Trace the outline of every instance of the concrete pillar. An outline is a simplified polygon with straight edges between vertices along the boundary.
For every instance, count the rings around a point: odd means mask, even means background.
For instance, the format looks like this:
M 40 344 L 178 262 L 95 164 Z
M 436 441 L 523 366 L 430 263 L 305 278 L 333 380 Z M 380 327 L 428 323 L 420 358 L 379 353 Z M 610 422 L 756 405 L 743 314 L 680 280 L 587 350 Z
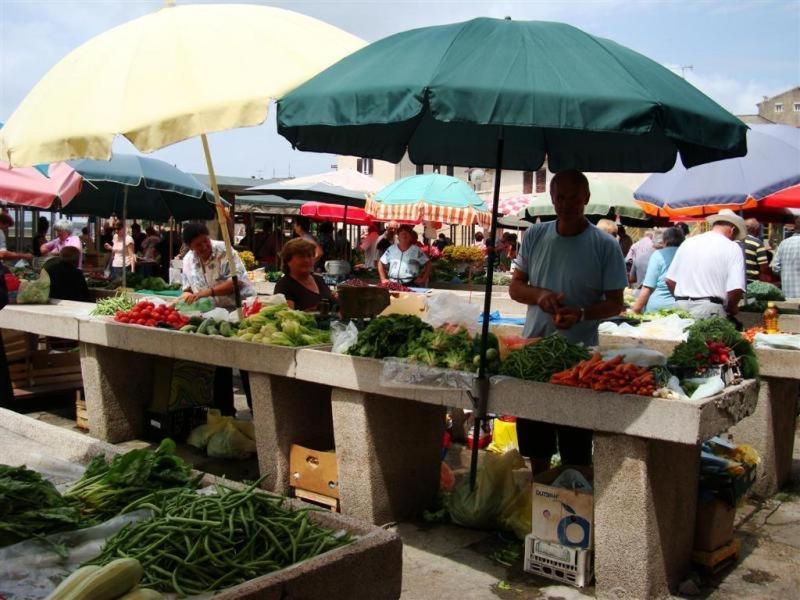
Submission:
M 791 472 L 797 414 L 798 395 L 800 391 L 800 381 L 767 377 L 761 379 L 758 402 L 754 413 L 740 422 L 729 431 L 737 444 L 746 443 L 752 445 L 760 455 L 762 461 L 757 470 L 757 479 L 751 491 L 762 498 L 772 497 L 789 478 Z
M 631 599 L 668 598 L 670 588 L 676 588 L 688 570 L 693 543 L 699 464 L 699 447 L 613 434 L 594 433 L 595 530 L 595 555 L 596 593 L 598 598 Z
M 335 388 L 331 395 L 340 489 L 340 501 L 342 513 L 376 524 L 382 524 L 420 513 L 431 505 L 439 487 L 442 438 L 444 429 L 445 407 Z
M 143 427 L 144 407 L 153 395 L 153 356 L 81 342 L 80 347 L 81 366 L 90 432 L 93 437 L 112 443 L 116 443 L 140 437 Z
M 253 414 L 260 474 L 269 476 L 263 482 L 263 488 L 282 494 L 289 493 L 289 459 L 291 444 L 298 444 L 321 450 L 333 449 L 334 445 L 329 387 L 286 377 L 250 372 L 250 384 L 253 403 Z

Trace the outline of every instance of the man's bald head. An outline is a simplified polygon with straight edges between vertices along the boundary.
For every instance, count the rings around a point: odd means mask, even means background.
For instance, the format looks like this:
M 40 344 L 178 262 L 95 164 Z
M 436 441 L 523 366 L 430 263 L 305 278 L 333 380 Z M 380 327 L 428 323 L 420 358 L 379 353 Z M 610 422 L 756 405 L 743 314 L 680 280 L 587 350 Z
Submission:
M 582 172 L 574 169 L 570 169 L 557 172 L 550 183 L 552 193 L 553 188 L 558 186 L 562 182 L 567 182 L 574 185 L 579 186 L 584 190 L 588 198 L 590 192 L 588 179 L 586 177 Z
M 761 226 L 757 219 L 751 218 L 745 221 L 746 228 L 749 235 L 755 236 L 759 236 L 761 232 Z

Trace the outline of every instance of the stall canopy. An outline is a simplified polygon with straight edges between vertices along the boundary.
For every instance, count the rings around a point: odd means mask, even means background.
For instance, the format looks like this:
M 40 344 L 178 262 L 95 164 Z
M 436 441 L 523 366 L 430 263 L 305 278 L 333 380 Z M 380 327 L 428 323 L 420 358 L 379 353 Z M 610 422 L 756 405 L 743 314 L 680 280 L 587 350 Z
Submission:
M 233 128 L 259 125 L 265 121 L 270 102 L 365 44 L 362 40 L 319 20 L 285 9 L 251 4 L 191 4 L 176 6 L 174 0 L 166 0 L 165 7 L 106 31 L 88 40 L 52 67 L 20 103 L 0 133 L 0 158 L 16 166 L 78 158 L 107 159 L 112 155 L 112 145 L 118 134 L 127 138 L 139 151 L 148 152 L 200 135 L 229 264 L 234 262 L 226 215 L 216 181 L 207 134 Z M 232 278 L 237 305 L 241 304 L 236 274 Z
M 248 190 L 248 194 L 269 194 L 293 200 L 315 201 L 364 208 L 366 195 L 378 191 L 384 184 L 372 177 L 353 170 L 340 170 L 330 172 L 285 180 L 265 185 L 256 186 Z
M 373 218 L 363 209 L 354 207 L 350 208 L 346 206 L 316 202 L 306 202 L 300 209 L 300 215 L 311 219 L 317 221 L 339 223 L 345 222 L 349 225 L 362 226 L 368 226 L 373 223 Z
M 278 131 L 300 150 L 337 153 L 399 162 L 407 152 L 414 164 L 448 164 L 495 169 L 491 237 L 495 239 L 502 169 L 538 171 L 546 156 L 551 170 L 659 172 L 670 170 L 679 154 L 688 167 L 746 154 L 746 125 L 667 68 L 623 46 L 561 23 L 480 18 L 465 22 L 411 30 L 384 38 L 345 58 L 286 95 L 278 103 Z M 479 400 L 475 422 L 475 440 L 486 414 L 489 390 L 486 365 L 489 320 L 484 318 L 478 380 Z M 489 248 L 484 313 L 489 315 L 495 251 Z M 475 483 L 477 447 L 474 445 L 470 482 Z
M 687 169 L 680 161 L 667 173 L 653 173 L 635 192 L 635 196 L 641 207 L 650 214 L 664 216 L 701 216 L 716 213 L 724 207 L 735 211 L 754 209 L 763 201 L 777 193 L 800 183 L 800 129 L 783 125 L 752 125 L 747 134 L 747 156 L 720 161 Z
M 278 196 L 270 195 L 237 195 L 235 198 L 236 213 L 245 213 L 280 216 L 281 215 L 299 215 L 300 209 L 305 203 L 305 201 L 287 200 Z
M 194 219 L 210 220 L 214 218 L 214 201 L 212 191 L 192 176 L 163 161 L 136 155 L 116 154 L 108 161 L 92 160 L 88 159 L 69 161 L 69 165 L 77 171 L 86 182 L 81 193 L 70 202 L 62 206 L 62 212 L 69 214 L 85 214 L 105 217 L 127 213 L 127 217 L 165 222 L 172 217 L 179 221 Z M 128 203 L 125 207 L 125 195 Z
M 491 222 L 491 215 L 485 203 L 466 182 L 455 177 L 433 173 L 413 176 L 401 179 L 390 184 L 367 199 L 366 212 L 379 221 L 395 220 L 404 222 L 419 223 L 425 221 L 452 224 L 489 226 Z
M 585 209 L 585 214 L 594 220 L 601 218 L 618 219 L 625 225 L 636 227 L 646 227 L 654 224 L 654 217 L 648 216 L 645 212 L 636 202 L 633 195 L 633 190 L 623 184 L 613 181 L 589 177 L 590 191 L 590 200 Z M 534 222 L 538 219 L 545 221 L 553 219 L 557 216 L 549 194 L 536 194 L 520 197 L 528 199 L 527 206 L 517 213 L 517 217 Z
M 38 209 L 48 210 L 55 204 L 59 205 L 70 201 L 81 189 L 82 180 L 79 174 L 63 162 L 12 169 L 8 163 L 0 161 L 0 201 Z M 0 122 L 0 130 L 4 124 Z

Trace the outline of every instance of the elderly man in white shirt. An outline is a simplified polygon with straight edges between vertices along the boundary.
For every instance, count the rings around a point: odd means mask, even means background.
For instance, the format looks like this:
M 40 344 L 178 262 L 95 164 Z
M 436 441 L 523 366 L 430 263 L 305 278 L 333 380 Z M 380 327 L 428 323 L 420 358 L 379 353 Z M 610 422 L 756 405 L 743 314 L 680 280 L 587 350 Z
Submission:
M 688 239 L 680 246 L 666 274 L 666 284 L 676 299 L 678 308 L 688 311 L 695 318 L 700 319 L 715 316 L 734 316 L 738 311 L 738 305 L 746 288 L 743 251 L 737 241 L 743 240 L 747 234 L 745 221 L 729 209 L 724 209 L 705 220 L 712 226 L 711 231 Z

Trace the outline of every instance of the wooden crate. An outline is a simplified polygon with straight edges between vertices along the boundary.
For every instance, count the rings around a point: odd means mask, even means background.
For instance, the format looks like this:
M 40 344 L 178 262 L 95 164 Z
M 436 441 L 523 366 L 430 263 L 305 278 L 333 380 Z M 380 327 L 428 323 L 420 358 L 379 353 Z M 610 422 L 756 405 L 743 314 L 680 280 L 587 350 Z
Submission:
M 80 390 L 76 391 L 76 426 L 80 429 L 87 431 L 89 431 L 89 424 L 88 413 L 85 401 Z
M 36 337 L 25 332 L 3 329 L 0 333 L 2 337 L 7 359 L 9 362 L 13 362 L 23 360 L 29 356 L 30 352 L 34 349 Z
M 82 388 L 82 376 L 79 353 L 74 351 L 70 352 L 52 352 L 45 350 L 33 350 L 24 359 L 9 363 L 9 370 L 15 397 L 18 398 L 34 396 L 47 393 L 54 393 L 74 390 Z
M 734 538 L 728 543 L 712 552 L 708 552 L 696 550 L 692 552 L 692 561 L 701 566 L 708 572 L 714 574 L 718 573 L 735 563 L 738 559 L 741 551 L 741 542 L 738 538 Z
M 333 511 L 338 511 L 339 507 L 338 467 L 335 451 L 319 451 L 293 443 L 290 449 L 289 467 L 290 471 L 290 484 L 296 497 L 327 506 Z

